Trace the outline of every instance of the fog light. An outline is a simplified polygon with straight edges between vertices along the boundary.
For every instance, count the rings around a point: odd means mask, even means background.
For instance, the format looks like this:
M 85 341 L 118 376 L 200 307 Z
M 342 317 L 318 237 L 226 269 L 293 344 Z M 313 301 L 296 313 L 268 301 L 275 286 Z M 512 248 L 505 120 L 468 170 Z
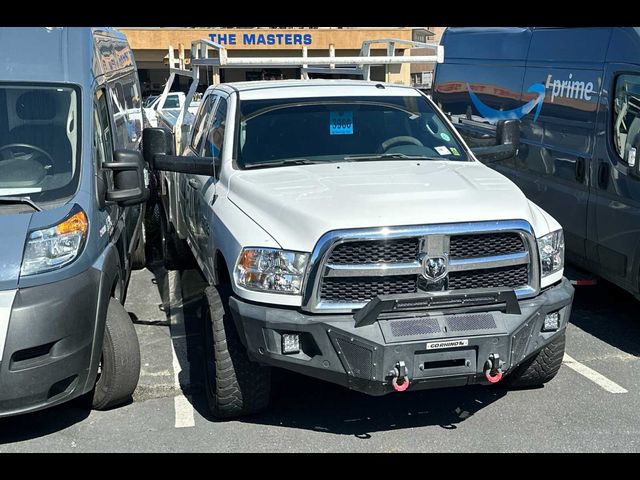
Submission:
M 558 330 L 560 321 L 560 317 L 559 312 L 554 312 L 546 315 L 544 321 L 544 325 L 542 331 L 553 331 Z
M 300 348 L 299 335 L 297 334 L 282 334 L 282 350 L 283 354 L 294 354 L 300 352 Z

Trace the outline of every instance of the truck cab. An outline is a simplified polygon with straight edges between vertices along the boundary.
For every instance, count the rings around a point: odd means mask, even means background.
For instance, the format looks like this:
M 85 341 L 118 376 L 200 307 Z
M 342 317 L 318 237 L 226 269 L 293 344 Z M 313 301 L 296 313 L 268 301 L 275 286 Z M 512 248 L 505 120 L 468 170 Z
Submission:
M 540 385 L 552 379 L 560 368 L 574 288 L 563 277 L 563 231 L 556 220 L 532 202 L 509 179 L 480 163 L 450 122 L 427 96 L 412 87 L 351 79 L 225 83 L 207 89 L 180 156 L 173 153 L 170 133 L 161 129 L 145 130 L 145 151 L 152 168 L 176 175 L 176 204 L 184 223 L 173 225 L 174 241 L 189 249 L 210 286 L 205 291 L 206 394 L 212 413 L 220 417 L 232 417 L 262 411 L 269 402 L 270 369 L 278 366 L 373 395 L 450 386 L 495 383 L 504 380 L 513 385 Z

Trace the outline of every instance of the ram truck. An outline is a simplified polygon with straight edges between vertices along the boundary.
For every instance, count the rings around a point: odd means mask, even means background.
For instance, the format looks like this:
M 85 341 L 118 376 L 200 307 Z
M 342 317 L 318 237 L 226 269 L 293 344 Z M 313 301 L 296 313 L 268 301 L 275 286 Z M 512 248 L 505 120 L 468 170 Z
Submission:
M 556 220 L 528 199 L 509 179 L 480 163 L 448 120 L 430 99 L 417 89 L 393 84 L 356 80 L 292 80 L 220 84 L 207 89 L 189 132 L 187 146 L 175 155 L 170 131 L 148 128 L 144 133 L 145 156 L 155 171 L 175 175 L 174 199 L 165 199 L 159 186 L 163 257 L 175 269 L 192 257 L 209 284 L 204 294 L 206 394 L 213 415 L 227 418 L 258 412 L 268 406 L 271 367 L 281 367 L 373 395 L 442 387 L 501 383 L 513 386 L 541 385 L 553 378 L 561 366 L 574 289 L 563 276 L 564 254 L 563 230 Z M 163 205 L 176 205 L 176 214 L 170 220 Z

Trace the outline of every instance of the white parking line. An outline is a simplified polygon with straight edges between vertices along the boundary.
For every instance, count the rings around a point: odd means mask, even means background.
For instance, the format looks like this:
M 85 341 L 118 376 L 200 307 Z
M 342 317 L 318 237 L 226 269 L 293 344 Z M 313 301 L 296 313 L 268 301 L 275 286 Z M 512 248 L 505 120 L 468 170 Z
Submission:
M 186 339 L 184 323 L 184 315 L 182 307 L 182 293 L 179 273 L 172 270 L 169 274 L 170 321 L 171 342 L 173 361 L 174 380 L 176 389 L 181 392 L 182 388 L 180 378 L 182 373 L 182 384 L 189 385 L 189 370 L 182 370 L 182 365 L 188 365 L 186 350 Z M 181 393 L 174 397 L 175 423 L 175 428 L 193 427 L 195 425 L 194 416 L 194 410 L 189 398 Z
M 628 391 L 624 388 L 592 369 L 572 358 L 572 357 L 565 353 L 563 360 L 563 363 L 570 368 L 592 381 L 605 390 L 611 393 L 628 393 Z

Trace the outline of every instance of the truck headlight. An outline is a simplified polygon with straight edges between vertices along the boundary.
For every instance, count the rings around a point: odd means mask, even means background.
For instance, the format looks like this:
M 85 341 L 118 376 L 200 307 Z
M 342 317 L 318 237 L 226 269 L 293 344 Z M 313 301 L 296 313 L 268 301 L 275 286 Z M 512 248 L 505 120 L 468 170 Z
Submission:
M 563 230 L 558 230 L 549 234 L 537 239 L 539 252 L 540 256 L 542 276 L 547 276 L 558 271 L 564 267 L 564 252 L 565 248 L 564 241 Z
M 267 248 L 246 248 L 240 253 L 234 272 L 236 285 L 249 289 L 276 293 L 297 294 L 301 293 L 303 279 L 308 259 L 310 254 Z
M 87 216 L 81 209 L 58 224 L 48 228 L 31 231 L 28 236 L 24 251 L 20 275 L 24 276 L 42 273 L 60 268 L 70 263 L 78 256 L 84 245 L 87 236 L 88 226 Z

